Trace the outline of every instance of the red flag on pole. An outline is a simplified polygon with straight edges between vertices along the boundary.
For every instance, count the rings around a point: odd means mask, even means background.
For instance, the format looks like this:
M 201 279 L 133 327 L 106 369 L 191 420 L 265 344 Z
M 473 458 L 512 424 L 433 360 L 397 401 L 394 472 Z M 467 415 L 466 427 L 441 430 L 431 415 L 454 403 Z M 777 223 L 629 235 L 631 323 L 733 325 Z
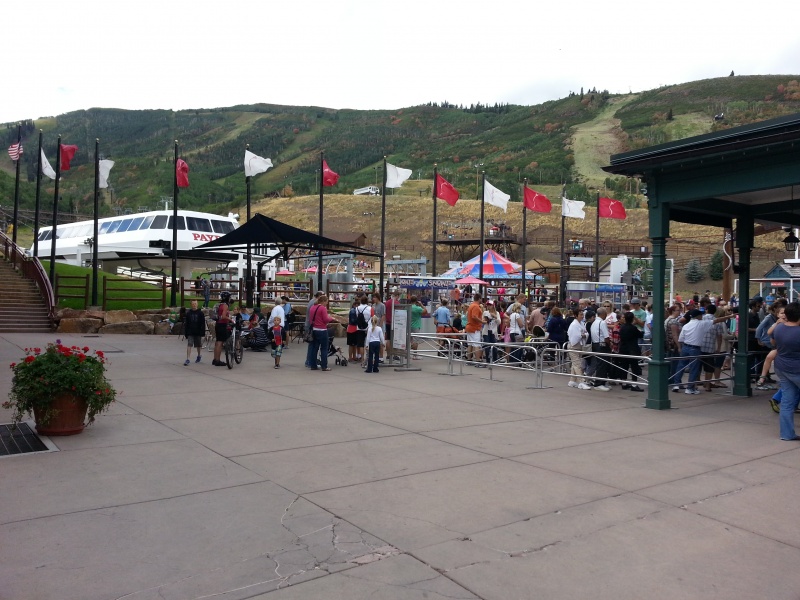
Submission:
M 598 205 L 599 216 L 602 218 L 626 219 L 626 212 L 624 206 L 620 201 L 608 198 L 599 198 Z
M 323 159 L 323 186 L 327 186 L 329 187 L 334 186 L 338 182 L 339 176 L 336 172 L 332 171 L 328 166 L 327 162 Z
M 181 159 L 176 160 L 176 174 L 177 186 L 181 188 L 189 188 L 189 180 L 188 178 L 189 168 L 187 163 Z
M 60 168 L 63 172 L 64 171 L 70 170 L 70 162 L 79 148 L 75 145 L 68 145 L 60 144 L 61 161 Z
M 455 205 L 459 198 L 459 193 L 449 182 L 439 175 L 437 173 L 436 190 L 436 197 L 445 201 L 451 206 L 455 206 Z
M 552 205 L 550 201 L 546 196 L 535 191 L 524 185 L 524 206 L 528 209 L 535 212 L 550 213 L 552 209 Z

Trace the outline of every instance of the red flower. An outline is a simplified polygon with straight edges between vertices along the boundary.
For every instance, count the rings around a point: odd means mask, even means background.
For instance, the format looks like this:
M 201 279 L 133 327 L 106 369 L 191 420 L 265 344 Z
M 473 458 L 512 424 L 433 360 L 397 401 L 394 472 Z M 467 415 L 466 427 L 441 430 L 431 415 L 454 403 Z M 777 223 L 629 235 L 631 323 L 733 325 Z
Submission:
M 17 363 L 11 363 L 10 368 L 13 369 L 15 368 L 16 364 Z
M 25 360 L 26 363 L 30 363 L 34 361 L 35 359 L 35 357 L 30 355 L 26 357 Z
M 104 355 L 103 351 L 98 350 L 97 352 L 96 350 L 96 354 L 99 358 L 103 358 L 104 356 Z
M 35 355 L 36 353 L 37 355 L 41 353 L 41 349 L 39 348 L 34 348 Z
M 85 346 L 82 348 L 83 352 L 87 352 L 91 349 L 87 346 Z

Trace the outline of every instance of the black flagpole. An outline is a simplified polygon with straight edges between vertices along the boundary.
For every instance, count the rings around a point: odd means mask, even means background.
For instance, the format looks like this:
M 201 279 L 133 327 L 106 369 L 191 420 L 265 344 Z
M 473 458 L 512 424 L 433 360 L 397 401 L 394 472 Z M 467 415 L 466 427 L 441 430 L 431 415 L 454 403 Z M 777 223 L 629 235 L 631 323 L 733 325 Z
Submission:
M 37 172 L 36 193 L 35 200 L 34 225 L 33 256 L 38 258 L 38 236 L 39 222 L 40 200 L 41 181 L 42 171 L 42 153 L 43 133 L 40 128 L 39 137 L 39 152 L 37 156 L 37 163 L 38 167 Z
M 479 279 L 483 280 L 484 270 L 484 257 L 485 235 L 484 216 L 485 218 L 485 190 L 486 180 L 485 171 L 482 171 L 482 185 L 481 206 L 480 231 L 480 251 L 479 274 Z
M 248 309 L 253 307 L 253 288 L 252 265 L 252 256 L 251 245 L 248 241 L 247 247 L 246 266 L 247 273 L 245 281 L 247 298 L 246 299 Z M 249 222 L 251 215 L 251 177 L 246 175 L 246 204 L 247 222 Z M 249 151 L 249 144 L 246 144 L 246 151 Z
M 178 140 L 175 140 L 174 145 L 173 184 L 173 218 L 171 258 L 171 283 L 170 306 L 175 308 L 176 304 L 177 270 L 177 257 L 178 199 L 179 191 L 177 181 Z
M 562 305 L 566 306 L 565 301 L 565 295 L 566 283 L 564 279 L 565 275 L 565 218 L 564 214 L 565 192 L 565 186 L 562 190 L 562 207 L 561 230 L 561 244 L 560 263 L 559 286 L 559 300 Z
M 320 151 L 320 179 L 319 218 L 319 235 L 323 237 L 323 229 L 324 191 L 324 151 Z M 318 290 L 322 290 L 323 286 L 323 256 L 322 247 L 320 246 L 318 253 L 317 280 Z
M 386 216 L 386 195 L 387 173 L 387 160 L 385 155 L 383 161 L 382 197 L 381 216 L 381 232 L 380 255 L 379 291 L 382 297 L 383 299 L 384 287 L 385 252 L 385 238 Z
M 432 271 L 431 276 L 436 277 L 437 272 L 436 268 L 437 258 L 437 197 L 436 186 L 438 174 L 437 165 L 435 162 L 434 166 L 433 205 L 433 226 L 432 249 Z
M 527 189 L 527 178 L 524 179 L 523 196 L 523 214 L 522 237 L 522 284 L 521 293 L 525 294 L 527 299 L 526 261 L 526 251 L 527 241 L 526 237 L 527 233 L 527 208 L 525 202 L 525 192 Z
M 594 277 L 595 281 L 599 282 L 599 234 L 600 226 L 599 203 L 600 195 L 598 191 L 597 196 L 597 204 L 596 227 L 595 256 Z
M 20 152 L 16 161 L 16 168 L 15 189 L 14 198 L 13 221 L 12 241 L 16 245 L 17 237 L 18 221 L 19 201 L 20 164 L 22 159 L 21 146 L 21 124 L 18 124 L 18 136 L 17 140 L 18 148 Z
M 99 201 L 99 138 L 96 138 L 95 153 L 95 177 L 94 196 L 93 233 L 91 249 L 92 251 L 92 281 L 91 306 L 98 306 L 98 237 Z
M 59 190 L 61 163 L 61 136 L 59 135 L 57 144 L 55 189 L 54 194 L 52 216 L 51 245 L 49 272 L 49 277 L 51 285 L 55 286 L 55 266 L 56 246 L 57 228 L 58 208 Z

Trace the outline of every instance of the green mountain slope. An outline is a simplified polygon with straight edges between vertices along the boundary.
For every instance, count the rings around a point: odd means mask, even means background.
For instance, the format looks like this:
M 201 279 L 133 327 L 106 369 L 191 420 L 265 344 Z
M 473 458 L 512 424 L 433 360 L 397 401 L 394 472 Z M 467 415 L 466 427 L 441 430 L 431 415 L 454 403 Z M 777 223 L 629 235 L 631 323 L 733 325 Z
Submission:
M 102 155 L 117 161 L 111 176 L 112 189 L 103 193 L 104 211 L 156 208 L 162 198 L 172 196 L 172 163 L 174 139 L 180 141 L 180 153 L 190 166 L 190 188 L 181 191 L 181 206 L 216 212 L 240 207 L 246 194 L 242 163 L 246 143 L 254 153 L 272 158 L 275 168 L 253 180 L 253 197 L 313 194 L 317 192 L 319 153 L 323 149 L 329 166 L 341 175 L 339 183 L 328 192 L 348 194 L 355 188 L 381 181 L 378 168 L 384 155 L 394 164 L 415 169 L 415 178 L 431 179 L 434 162 L 465 198 L 475 197 L 477 172 L 484 169 L 492 183 L 519 200 L 521 180 L 527 177 L 533 187 L 570 185 L 569 196 L 589 200 L 594 196 L 588 188 L 606 185 L 631 207 L 639 201 L 626 184 L 605 179 L 601 168 L 613 153 L 800 111 L 800 76 L 723 77 L 664 87 L 634 95 L 615 96 L 595 91 L 530 106 L 463 107 L 426 105 L 391 111 L 335 110 L 317 107 L 291 107 L 264 104 L 180 111 L 156 110 L 131 111 L 94 108 L 25 124 L 21 195 L 23 207 L 33 208 L 35 193 L 35 163 L 38 128 L 44 131 L 46 152 L 54 165 L 57 134 L 67 143 L 80 146 L 71 171 L 63 176 L 61 208 L 85 214 L 91 210 L 93 191 L 93 158 L 95 138 L 100 138 Z M 13 204 L 13 167 L 9 160 L 0 161 L 0 204 Z M 16 136 L 16 126 L 8 123 L 0 132 L 6 145 Z M 52 203 L 53 183 L 45 179 L 42 190 L 44 205 Z M 725 113 L 723 121 L 714 121 L 714 114 Z

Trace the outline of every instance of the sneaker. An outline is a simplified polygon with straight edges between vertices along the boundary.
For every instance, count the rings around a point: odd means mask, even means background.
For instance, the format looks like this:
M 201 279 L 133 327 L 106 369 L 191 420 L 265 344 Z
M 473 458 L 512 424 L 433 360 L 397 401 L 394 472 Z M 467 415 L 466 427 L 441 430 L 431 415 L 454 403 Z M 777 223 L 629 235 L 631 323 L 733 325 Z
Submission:
M 585 390 L 589 390 L 593 389 L 593 387 L 586 383 L 582 382 L 577 385 L 578 389 Z
M 685 394 L 690 395 L 699 395 L 700 393 L 700 391 L 696 389 L 689 389 L 687 388 L 684 392 Z
M 188 366 L 190 364 L 190 360 L 188 359 L 186 359 L 184 363 L 184 366 Z
M 771 397 L 769 401 L 772 409 L 775 413 L 780 413 L 780 404 L 773 399 Z
M 756 385 L 755 389 L 761 391 L 773 389 L 772 387 L 766 384 Z
M 577 388 L 579 387 L 578 383 L 573 381 L 569 381 L 568 384 L 569 387 Z
M 195 363 L 200 363 L 201 361 L 201 357 L 199 354 L 196 358 Z
M 680 391 L 680 387 L 676 385 L 677 386 L 673 386 L 672 389 L 673 392 L 678 392 Z
M 629 387 L 630 391 L 639 392 L 644 392 L 644 389 L 638 386 L 634 385 L 634 386 Z
M 610 387 L 604 385 L 600 385 L 594 387 L 595 390 L 603 392 L 607 392 L 610 391 Z

